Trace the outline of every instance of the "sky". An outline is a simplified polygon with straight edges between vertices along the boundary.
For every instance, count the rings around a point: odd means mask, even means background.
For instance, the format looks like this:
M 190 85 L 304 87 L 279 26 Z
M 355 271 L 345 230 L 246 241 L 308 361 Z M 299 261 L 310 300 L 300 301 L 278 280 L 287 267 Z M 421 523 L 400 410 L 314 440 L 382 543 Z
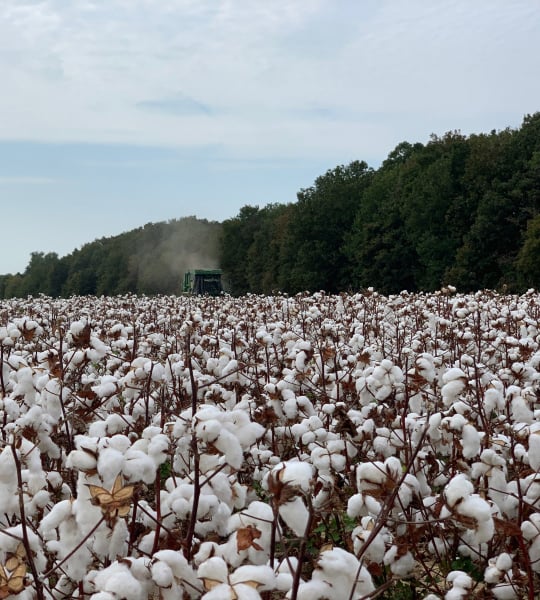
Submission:
M 295 202 L 297 192 L 337 165 L 363 159 L 375 169 L 400 141 L 427 143 L 431 135 L 459 129 L 465 135 L 519 127 L 525 115 L 540 111 L 540 0 L 101 0 L 0 0 L 0 274 L 23 272 L 33 252 L 56 252 L 60 257 L 95 239 L 118 234 L 148 223 L 191 216 L 221 221 L 236 215 L 242 206 Z

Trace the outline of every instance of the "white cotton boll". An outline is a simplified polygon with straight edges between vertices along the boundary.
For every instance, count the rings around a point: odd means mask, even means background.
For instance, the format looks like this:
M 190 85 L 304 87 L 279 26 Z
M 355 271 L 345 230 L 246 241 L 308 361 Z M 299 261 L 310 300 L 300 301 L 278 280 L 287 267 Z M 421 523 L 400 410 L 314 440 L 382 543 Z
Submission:
M 462 379 L 454 379 L 443 385 L 441 389 L 441 393 L 444 405 L 448 408 L 457 400 L 459 396 L 465 389 L 466 385 L 466 381 Z
M 529 424 L 533 423 L 534 419 L 533 413 L 530 409 L 525 399 L 521 396 L 514 396 L 511 402 L 511 417 L 514 422 L 520 422 Z
M 493 595 L 496 600 L 516 600 L 518 597 L 517 593 L 518 589 L 512 583 L 508 582 L 509 583 L 502 583 L 496 586 L 491 590 Z
M 474 491 L 474 487 L 464 474 L 460 473 L 452 478 L 452 479 L 445 487 L 444 493 L 448 506 L 453 507 L 461 500 L 471 495 Z
M 95 593 L 90 596 L 90 600 L 117 600 L 118 596 L 114 594 L 107 592 L 99 592 Z
M 501 389 L 494 387 L 489 387 L 485 392 L 483 402 L 485 411 L 487 415 L 501 411 L 504 407 L 504 397 Z
M 126 480 L 131 482 L 138 481 L 142 481 L 147 484 L 151 484 L 155 480 L 157 467 L 154 461 L 147 455 L 141 451 L 130 449 L 125 453 L 122 469 L 122 472 Z
M 100 474 L 103 480 L 110 481 L 114 481 L 117 475 L 121 472 L 124 465 L 124 454 L 112 448 L 104 448 L 99 453 L 97 464 L 98 471 Z
M 336 598 L 333 588 L 323 580 L 319 579 L 301 583 L 298 589 L 297 600 L 326 600 L 329 598 Z M 289 592 L 286 596 L 287 599 L 292 598 Z
M 309 518 L 309 513 L 302 499 L 298 496 L 279 506 L 279 514 L 290 529 L 298 536 L 302 536 L 305 534 L 306 528 Z
M 169 565 L 164 562 L 158 560 L 152 563 L 151 568 L 151 575 L 153 580 L 158 587 L 168 588 L 173 585 L 174 579 L 173 573 Z
M 56 529 L 62 522 L 71 517 L 72 513 L 72 499 L 68 500 L 64 500 L 54 504 L 49 513 L 43 517 L 39 526 L 40 531 L 46 539 L 57 530 Z
M 394 556 L 390 562 L 387 558 L 395 546 L 392 546 L 389 551 L 385 554 L 384 563 L 389 566 L 392 573 L 396 576 L 405 578 L 410 576 L 414 570 L 416 562 L 411 552 L 407 552 L 398 558 Z
M 114 525 L 112 533 L 109 540 L 109 548 L 108 553 L 109 559 L 114 560 L 116 557 L 125 555 L 127 551 L 127 541 L 129 536 L 127 528 L 127 524 L 125 519 L 118 519 Z
M 243 452 L 238 440 L 234 434 L 225 429 L 221 429 L 219 436 L 213 443 L 213 444 L 218 450 L 224 454 L 224 457 L 229 466 L 237 470 L 241 468 L 243 461 Z
M 128 598 L 131 600 L 146 600 L 146 596 L 141 584 L 131 573 L 129 569 L 126 565 L 115 562 L 108 567 L 97 573 L 94 581 L 96 589 L 111 593 L 118 598 Z
M 153 436 L 150 440 L 148 444 L 148 455 L 154 463 L 156 469 L 167 460 L 168 456 L 169 444 L 169 440 L 167 436 L 163 434 L 158 434 Z
M 462 431 L 462 436 L 463 456 L 466 458 L 472 458 L 478 455 L 480 451 L 481 445 L 481 440 L 480 435 L 474 426 L 468 424 L 464 424 Z
M 273 468 L 272 473 L 279 478 L 280 481 L 284 483 L 289 483 L 300 488 L 307 493 L 311 490 L 311 484 L 313 476 L 313 466 L 307 462 L 303 462 L 294 460 L 291 460 L 283 463 L 280 463 Z
M 197 435 L 201 441 L 208 443 L 213 443 L 219 436 L 222 429 L 222 425 L 219 420 L 215 419 L 202 420 L 196 427 Z
M 364 498 L 362 494 L 354 494 L 349 498 L 347 506 L 347 515 L 352 519 L 356 518 L 360 516 L 364 510 Z
M 89 452 L 81 450 L 74 450 L 67 456 L 66 466 L 69 468 L 74 468 L 83 471 L 91 471 L 97 468 L 97 461 L 95 455 Z
M 197 577 L 200 579 L 211 579 L 215 581 L 223 582 L 223 583 L 228 581 L 228 568 L 224 559 L 216 556 L 210 558 L 199 565 L 197 572 Z
M 511 556 L 507 553 L 501 553 L 497 558 L 495 564 L 496 568 L 502 571 L 509 571 L 512 567 L 513 561 Z
M 540 471 L 540 432 L 534 432 L 529 435 L 529 444 L 528 455 L 529 463 L 532 469 L 536 471 Z
M 239 567 L 230 575 L 229 580 L 233 586 L 246 582 L 251 581 L 257 582 L 259 591 L 267 591 L 273 589 L 275 586 L 276 581 L 275 574 L 272 568 L 266 565 L 244 565 Z
M 480 522 L 491 520 L 491 512 L 490 505 L 482 498 L 476 494 L 472 494 L 457 505 L 456 510 L 462 515 L 474 518 Z

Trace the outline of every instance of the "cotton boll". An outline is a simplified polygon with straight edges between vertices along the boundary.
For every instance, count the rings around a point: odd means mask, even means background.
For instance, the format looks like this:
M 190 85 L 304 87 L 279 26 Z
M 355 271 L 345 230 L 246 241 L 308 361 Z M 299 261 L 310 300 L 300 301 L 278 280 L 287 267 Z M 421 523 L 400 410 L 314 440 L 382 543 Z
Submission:
M 228 582 L 228 568 L 226 563 L 222 557 L 211 557 L 198 566 L 197 577 L 200 579 L 209 579 L 224 583 Z
M 276 582 L 275 573 L 271 567 L 264 565 L 245 565 L 239 567 L 230 575 L 229 580 L 231 584 L 235 587 L 240 584 L 248 582 L 257 582 L 257 591 L 268 591 L 274 589 Z
M 466 458 L 472 458 L 475 456 L 477 456 L 480 451 L 481 443 L 481 439 L 479 434 L 475 427 L 469 424 L 464 424 L 462 431 L 462 436 L 463 456 Z
M 124 465 L 124 454 L 121 452 L 112 448 L 105 448 L 100 450 L 97 462 L 97 469 L 104 481 L 114 481 L 117 475 L 121 472 Z
M 532 469 L 536 471 L 540 471 L 540 431 L 535 431 L 529 435 L 529 446 L 528 453 L 529 463 Z
M 129 569 L 125 564 L 115 562 L 108 567 L 98 572 L 95 577 L 94 583 L 97 590 L 111 593 L 113 598 L 135 600 L 146 600 L 147 597 L 141 584 L 131 573 Z
M 471 577 L 462 571 L 451 571 L 448 575 L 446 581 L 453 586 L 452 587 L 445 596 L 445 600 L 464 600 L 468 597 L 469 593 L 473 586 L 473 581 Z
M 458 474 L 452 478 L 445 488 L 444 493 L 448 506 L 453 507 L 460 501 L 472 494 L 474 490 L 472 483 L 468 480 L 464 474 Z
M 167 563 L 158 560 L 152 563 L 151 568 L 151 575 L 153 580 L 159 588 L 160 587 L 167 588 L 172 586 L 174 579 L 173 573 L 171 569 Z
M 127 528 L 127 524 L 125 519 L 118 519 L 114 525 L 112 533 L 109 542 L 109 546 L 108 553 L 109 559 L 113 560 L 118 556 L 125 556 L 127 549 L 127 542 L 129 535 Z
M 353 494 L 349 499 L 347 505 L 347 515 L 352 519 L 356 518 L 365 513 L 365 509 L 364 498 L 362 494 Z
M 309 513 L 302 499 L 298 496 L 279 506 L 279 514 L 290 529 L 298 536 L 302 536 L 306 533 L 306 528 L 309 518 Z

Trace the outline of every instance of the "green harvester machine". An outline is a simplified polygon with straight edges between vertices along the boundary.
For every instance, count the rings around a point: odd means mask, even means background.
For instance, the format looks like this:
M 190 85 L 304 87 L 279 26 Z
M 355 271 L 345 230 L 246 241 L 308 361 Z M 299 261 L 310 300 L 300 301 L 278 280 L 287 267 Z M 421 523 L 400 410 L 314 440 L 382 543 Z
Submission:
M 219 269 L 205 270 L 207 269 L 194 269 L 186 272 L 184 276 L 183 288 L 182 293 L 194 295 L 206 295 L 215 296 L 220 295 L 223 290 L 222 279 L 222 271 Z

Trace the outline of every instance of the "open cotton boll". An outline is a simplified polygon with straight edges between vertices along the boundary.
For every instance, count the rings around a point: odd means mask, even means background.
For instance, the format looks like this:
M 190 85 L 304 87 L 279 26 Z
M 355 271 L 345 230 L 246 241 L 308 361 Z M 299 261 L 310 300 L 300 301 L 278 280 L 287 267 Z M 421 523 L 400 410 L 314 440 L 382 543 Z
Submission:
M 530 433 L 528 440 L 528 455 L 529 463 L 532 469 L 536 471 L 540 471 L 540 427 Z
M 115 562 L 108 567 L 98 572 L 95 577 L 94 582 L 95 588 L 100 591 L 111 593 L 114 598 L 125 598 L 131 600 L 146 600 L 147 596 L 141 582 L 134 577 L 126 564 Z
M 303 536 L 306 531 L 306 527 L 309 520 L 309 513 L 301 497 L 298 496 L 280 505 L 279 508 L 279 514 L 280 516 L 291 530 L 298 536 Z
M 228 582 L 228 569 L 227 564 L 223 558 L 215 556 L 208 559 L 198 566 L 197 577 L 200 579 L 208 579 L 224 583 Z
M 124 465 L 124 454 L 116 449 L 108 447 L 100 450 L 97 462 L 97 468 L 101 478 L 105 481 L 113 481 L 122 470 Z
M 446 578 L 447 583 L 451 584 L 452 588 L 445 594 L 445 600 L 464 600 L 469 597 L 469 594 L 473 586 L 473 579 L 463 571 L 451 571 Z
M 463 456 L 466 458 L 472 458 L 478 455 L 480 451 L 481 445 L 481 440 L 480 435 L 474 426 L 468 424 L 464 424 L 462 431 L 462 438 Z
M 276 577 L 273 569 L 266 565 L 244 565 L 239 567 L 230 575 L 229 580 L 232 585 L 236 587 L 239 584 L 250 582 L 257 582 L 257 591 L 268 591 L 274 589 L 276 584 Z
M 413 572 L 416 562 L 410 550 L 400 556 L 398 546 L 394 545 L 385 553 L 383 561 L 385 565 L 389 566 L 392 573 L 398 577 L 409 577 Z
M 460 473 L 452 478 L 445 488 L 444 493 L 448 506 L 452 508 L 459 502 L 471 495 L 474 491 L 474 486 L 464 474 Z

